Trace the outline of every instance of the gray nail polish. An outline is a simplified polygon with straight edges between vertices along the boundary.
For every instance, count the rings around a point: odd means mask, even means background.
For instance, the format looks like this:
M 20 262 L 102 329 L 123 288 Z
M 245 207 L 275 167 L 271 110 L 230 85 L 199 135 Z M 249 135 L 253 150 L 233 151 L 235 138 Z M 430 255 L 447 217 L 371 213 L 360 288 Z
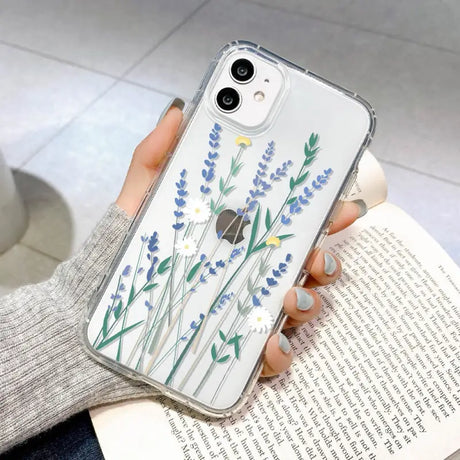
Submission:
M 314 303 L 314 299 L 313 298 L 308 292 L 301 288 L 297 287 L 295 289 L 297 297 L 297 308 L 301 311 L 306 311 L 310 310 Z
M 279 347 L 283 353 L 289 353 L 291 349 L 289 341 L 283 333 L 279 333 Z
M 165 107 L 161 113 L 158 119 L 157 124 L 157 126 L 164 117 L 171 107 L 176 107 L 180 109 L 181 110 L 183 110 L 185 103 L 182 99 L 178 98 L 172 98 Z
M 328 252 L 324 253 L 324 272 L 325 274 L 330 276 L 331 275 L 335 272 L 337 268 L 337 264 L 333 256 L 331 256 Z
M 359 199 L 352 201 L 359 206 L 360 210 L 360 212 L 358 218 L 360 218 L 364 216 L 367 213 L 368 209 L 368 208 L 364 200 L 360 199 Z

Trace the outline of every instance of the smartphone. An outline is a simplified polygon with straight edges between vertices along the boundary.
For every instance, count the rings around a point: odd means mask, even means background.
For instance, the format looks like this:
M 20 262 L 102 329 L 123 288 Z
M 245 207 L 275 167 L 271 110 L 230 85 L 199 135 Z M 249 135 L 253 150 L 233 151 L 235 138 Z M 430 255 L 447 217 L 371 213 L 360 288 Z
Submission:
M 305 263 L 312 251 L 320 245 L 329 228 L 337 204 L 353 183 L 361 155 L 370 142 L 375 128 L 375 114 L 370 105 L 357 95 L 289 62 L 257 45 L 236 40 L 222 48 L 211 64 L 185 116 L 175 147 L 159 179 L 149 191 L 118 254 L 92 300 L 84 325 L 83 339 L 91 355 L 104 364 L 130 377 L 150 384 L 172 398 L 204 414 L 217 417 L 230 415 L 241 407 L 260 374 L 267 340 L 281 329 L 285 318 L 282 307 L 284 293 L 305 278 Z

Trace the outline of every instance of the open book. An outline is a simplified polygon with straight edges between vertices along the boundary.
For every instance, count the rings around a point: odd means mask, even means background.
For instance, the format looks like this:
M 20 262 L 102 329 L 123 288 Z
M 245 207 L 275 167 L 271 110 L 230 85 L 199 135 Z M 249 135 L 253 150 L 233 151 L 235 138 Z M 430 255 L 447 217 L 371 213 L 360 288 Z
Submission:
M 289 371 L 277 377 L 260 380 L 244 408 L 233 417 L 217 420 L 199 416 L 167 398 L 129 402 L 91 410 L 91 417 L 106 460 L 159 458 L 163 453 L 169 459 L 338 459 L 444 459 L 460 448 L 460 270 L 439 245 L 411 218 L 400 209 L 386 202 L 386 183 L 381 167 L 369 152 L 361 160 L 358 177 L 349 199 L 363 199 L 370 209 L 367 215 L 346 230 L 327 239 L 324 247 L 336 253 L 343 263 L 343 276 L 333 285 L 319 289 L 324 304 L 319 319 L 287 333 L 295 354 L 293 365 Z

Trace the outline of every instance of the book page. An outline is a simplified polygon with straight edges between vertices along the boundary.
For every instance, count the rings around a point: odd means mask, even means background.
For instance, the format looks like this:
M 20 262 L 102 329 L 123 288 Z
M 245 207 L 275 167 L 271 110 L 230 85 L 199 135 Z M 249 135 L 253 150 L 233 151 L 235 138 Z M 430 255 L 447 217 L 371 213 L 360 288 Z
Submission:
M 329 247 L 343 260 L 343 275 L 334 285 L 319 289 L 324 303 L 320 317 L 288 334 L 296 356 L 290 370 L 278 377 L 260 380 L 243 409 L 234 416 L 220 420 L 201 417 L 166 398 L 139 403 L 151 416 L 138 422 L 126 417 L 123 429 L 116 430 L 124 414 L 122 406 L 92 412 L 93 422 L 104 453 L 108 460 L 124 458 L 120 453 L 128 444 L 131 458 L 147 458 L 164 453 L 171 459 L 238 459 L 405 459 L 430 460 L 443 459 L 460 447 L 458 436 L 460 429 L 460 312 L 460 270 L 434 240 L 425 233 L 410 217 L 394 206 L 385 203 L 376 207 L 346 231 L 328 238 Z
M 366 202 L 369 209 L 385 201 L 387 197 L 387 185 L 383 170 L 380 164 L 374 156 L 366 149 L 361 159 L 356 180 L 346 198 L 349 201 L 360 199 Z

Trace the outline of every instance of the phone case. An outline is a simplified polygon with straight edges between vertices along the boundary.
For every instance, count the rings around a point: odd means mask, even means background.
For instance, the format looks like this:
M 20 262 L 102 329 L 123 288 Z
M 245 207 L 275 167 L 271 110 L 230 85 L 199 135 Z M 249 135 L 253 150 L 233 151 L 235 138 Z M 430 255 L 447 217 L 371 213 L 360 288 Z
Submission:
M 285 318 L 281 307 L 285 292 L 307 275 L 303 268 L 310 251 L 319 246 L 327 232 L 336 204 L 352 184 L 361 155 L 371 139 L 375 128 L 375 115 L 370 105 L 358 96 L 284 60 L 257 45 L 239 41 L 226 45 L 212 63 L 186 114 L 175 149 L 160 178 L 148 193 L 124 242 L 117 257 L 94 296 L 84 322 L 83 339 L 91 355 L 108 366 L 126 375 L 153 385 L 167 395 L 207 415 L 226 416 L 238 410 L 251 390 L 261 370 L 265 345 L 270 336 L 280 330 Z M 215 84 L 238 56 L 245 56 L 275 75 L 282 87 L 274 97 L 273 110 L 266 119 L 247 128 L 222 116 L 214 108 Z

